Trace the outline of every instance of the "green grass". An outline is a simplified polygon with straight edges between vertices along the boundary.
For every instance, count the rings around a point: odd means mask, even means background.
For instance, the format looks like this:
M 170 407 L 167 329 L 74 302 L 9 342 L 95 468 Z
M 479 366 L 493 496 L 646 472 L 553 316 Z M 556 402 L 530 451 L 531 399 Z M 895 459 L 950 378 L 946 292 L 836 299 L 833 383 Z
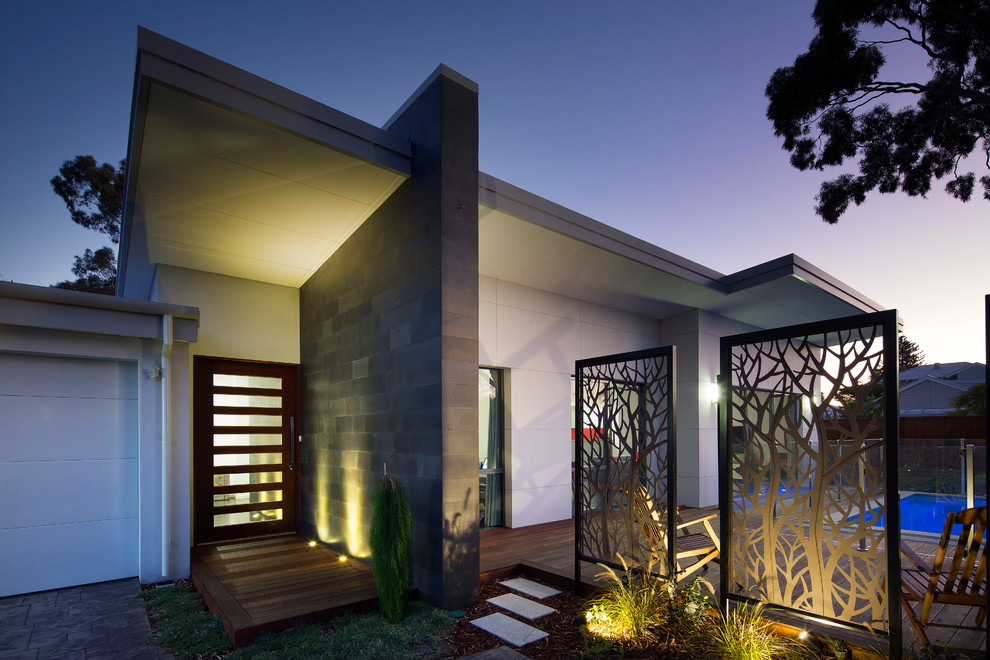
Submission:
M 151 618 L 157 621 L 148 638 L 149 643 L 167 648 L 180 660 L 193 659 L 202 654 L 215 653 L 231 648 L 230 640 L 217 617 L 206 612 L 199 595 L 180 584 L 142 591 L 140 595 Z
M 300 625 L 282 633 L 264 635 L 245 648 L 235 650 L 227 657 L 231 660 L 291 660 L 295 659 L 358 660 L 383 660 L 415 658 L 431 659 L 445 657 L 447 649 L 442 633 L 454 625 L 454 620 L 444 612 L 420 602 L 413 602 L 399 623 L 391 623 L 376 613 L 342 616 L 331 620 L 326 630 L 319 625 Z M 183 586 L 170 586 L 141 592 L 150 616 L 157 622 L 149 637 L 149 643 L 164 647 L 182 660 L 230 650 L 231 644 L 218 618 L 206 612 L 199 595 Z
M 318 625 L 298 626 L 283 633 L 262 636 L 248 647 L 237 650 L 229 656 L 229 660 L 285 660 L 318 658 L 328 660 L 397 660 L 411 658 L 444 658 L 447 649 L 442 633 L 454 625 L 454 620 L 444 612 L 420 602 L 412 602 L 405 615 L 398 623 L 392 623 L 376 613 L 342 616 L 329 621 L 331 632 L 325 633 Z

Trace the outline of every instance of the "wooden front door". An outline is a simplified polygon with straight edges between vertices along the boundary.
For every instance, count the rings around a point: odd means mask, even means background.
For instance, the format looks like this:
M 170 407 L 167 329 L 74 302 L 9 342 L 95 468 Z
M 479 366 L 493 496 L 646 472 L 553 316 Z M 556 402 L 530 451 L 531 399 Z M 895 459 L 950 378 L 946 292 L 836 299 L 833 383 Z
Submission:
M 296 441 L 298 434 L 298 366 L 240 361 L 217 358 L 196 357 L 194 363 L 193 423 L 194 463 L 194 542 L 200 544 L 296 530 L 298 505 L 298 468 L 296 464 Z

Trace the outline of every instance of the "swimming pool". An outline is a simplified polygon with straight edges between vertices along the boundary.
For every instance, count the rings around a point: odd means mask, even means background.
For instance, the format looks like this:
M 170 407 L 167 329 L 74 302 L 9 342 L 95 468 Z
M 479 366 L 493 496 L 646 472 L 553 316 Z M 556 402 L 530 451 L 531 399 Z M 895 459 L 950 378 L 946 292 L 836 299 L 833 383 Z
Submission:
M 962 495 L 949 495 L 926 493 L 915 493 L 901 498 L 900 514 L 901 518 L 901 529 L 939 534 L 943 531 L 946 515 L 951 512 L 962 510 L 966 508 L 966 498 Z M 986 504 L 986 497 L 975 497 L 975 506 L 982 506 Z M 880 526 L 884 524 L 884 517 L 882 514 L 873 525 Z M 855 522 L 859 519 L 858 515 L 847 519 L 847 522 Z M 872 519 L 872 514 L 867 514 L 867 520 Z

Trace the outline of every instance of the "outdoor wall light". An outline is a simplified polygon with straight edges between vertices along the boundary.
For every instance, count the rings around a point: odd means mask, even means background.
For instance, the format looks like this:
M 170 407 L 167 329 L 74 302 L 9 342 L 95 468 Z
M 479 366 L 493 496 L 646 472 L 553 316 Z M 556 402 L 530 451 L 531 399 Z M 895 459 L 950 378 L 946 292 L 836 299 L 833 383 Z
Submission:
M 706 392 L 708 400 L 713 404 L 717 404 L 719 402 L 720 394 L 720 388 L 717 382 L 707 383 Z

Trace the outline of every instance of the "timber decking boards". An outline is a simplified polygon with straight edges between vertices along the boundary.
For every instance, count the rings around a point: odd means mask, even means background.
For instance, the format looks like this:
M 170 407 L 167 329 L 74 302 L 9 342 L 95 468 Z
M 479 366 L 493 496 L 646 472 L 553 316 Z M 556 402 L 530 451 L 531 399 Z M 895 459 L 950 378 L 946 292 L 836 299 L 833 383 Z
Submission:
M 357 559 L 340 562 L 337 553 L 321 545 L 310 547 L 306 538 L 294 534 L 243 541 L 228 542 L 192 548 L 191 571 L 193 581 L 211 610 L 218 614 L 235 646 L 240 647 L 264 632 L 280 631 L 302 622 L 326 620 L 343 611 L 371 608 L 377 604 L 377 592 L 372 569 Z

